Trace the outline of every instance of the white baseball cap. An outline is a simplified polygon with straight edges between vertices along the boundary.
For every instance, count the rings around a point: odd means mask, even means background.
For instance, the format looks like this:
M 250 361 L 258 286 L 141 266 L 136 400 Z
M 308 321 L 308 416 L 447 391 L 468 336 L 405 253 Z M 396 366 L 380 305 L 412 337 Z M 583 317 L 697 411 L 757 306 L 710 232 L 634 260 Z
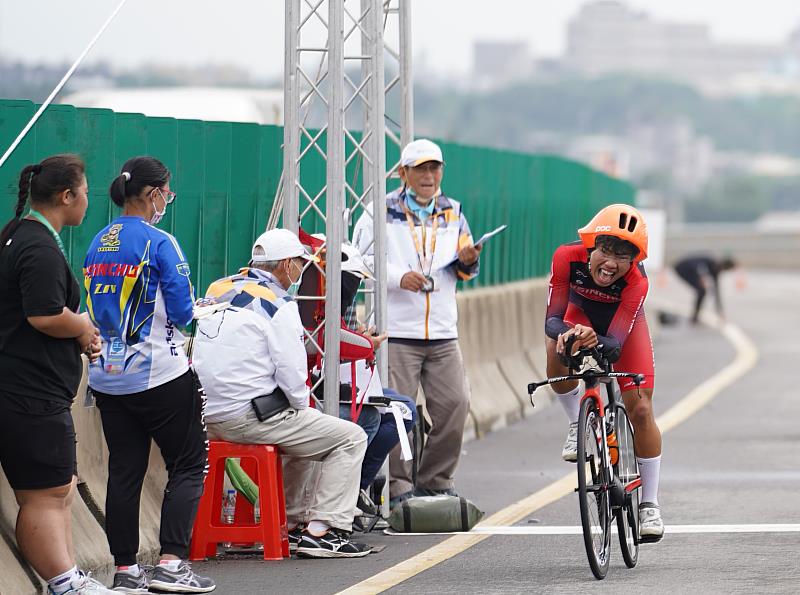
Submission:
M 349 244 L 342 244 L 342 257 L 341 270 L 355 273 L 366 279 L 371 279 L 374 277 L 364 261 L 362 256 L 358 249 Z
M 341 272 L 351 272 L 367 279 L 373 279 L 372 273 L 364 261 L 362 256 L 358 249 L 351 244 L 343 243 L 341 246 L 342 251 Z M 322 233 L 315 233 L 311 236 L 324 242 L 326 241 L 326 236 Z
M 415 167 L 429 161 L 436 161 L 443 163 L 442 153 L 440 147 L 428 139 L 419 139 L 409 143 L 402 151 L 401 156 L 400 165 L 404 167 L 408 166 Z
M 286 229 L 276 228 L 265 232 L 259 236 L 254 244 L 251 256 L 254 262 L 262 262 L 279 261 L 289 258 L 300 257 L 307 261 L 318 262 L 318 258 L 310 254 L 301 243 L 296 234 Z M 260 247 L 264 252 L 264 254 L 255 255 L 255 248 Z

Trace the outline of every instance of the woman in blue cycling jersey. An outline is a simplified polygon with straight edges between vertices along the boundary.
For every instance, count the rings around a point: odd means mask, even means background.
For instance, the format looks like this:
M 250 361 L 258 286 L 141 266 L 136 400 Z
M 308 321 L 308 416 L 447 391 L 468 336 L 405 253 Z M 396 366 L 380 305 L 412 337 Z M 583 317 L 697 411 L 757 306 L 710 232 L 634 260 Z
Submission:
M 111 198 L 124 212 L 96 235 L 88 251 L 84 266 L 87 308 L 104 341 L 99 359 L 90 367 L 89 384 L 95 394 L 109 451 L 109 474 L 106 507 L 106 532 L 117 569 L 112 587 L 135 592 L 151 587 L 172 592 L 206 592 L 214 589 L 212 580 L 194 574 L 187 562 L 190 534 L 202 490 L 206 461 L 206 433 L 202 418 L 202 403 L 183 347 L 184 337 L 180 329 L 192 322 L 194 297 L 189 266 L 175 237 L 155 227 L 176 195 L 170 189 L 170 171 L 153 157 L 138 157 L 128 160 L 110 187 Z M 160 533 L 161 560 L 149 580 L 136 558 L 139 545 L 139 508 L 142 486 L 148 466 L 151 438 L 159 445 L 169 476 L 163 499 Z

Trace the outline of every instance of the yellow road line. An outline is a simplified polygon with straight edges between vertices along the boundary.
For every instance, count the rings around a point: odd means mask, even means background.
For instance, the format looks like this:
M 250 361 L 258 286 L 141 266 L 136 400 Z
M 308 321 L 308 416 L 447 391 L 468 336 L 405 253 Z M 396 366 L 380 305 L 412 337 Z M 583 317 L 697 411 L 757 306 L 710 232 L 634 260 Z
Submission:
M 743 332 L 735 326 L 729 324 L 721 327 L 721 332 L 736 350 L 736 357 L 730 364 L 692 390 L 671 408 L 656 420 L 663 433 L 669 431 L 693 415 L 733 382 L 754 367 L 758 357 L 756 348 Z M 461 535 L 455 535 L 409 559 L 379 573 L 342 591 L 337 595 L 375 595 L 389 589 L 422 572 L 463 552 L 492 535 L 465 533 Z M 577 484 L 576 474 L 572 472 L 531 495 L 501 510 L 482 521 L 481 526 L 512 525 L 539 509 L 556 501 L 573 491 Z

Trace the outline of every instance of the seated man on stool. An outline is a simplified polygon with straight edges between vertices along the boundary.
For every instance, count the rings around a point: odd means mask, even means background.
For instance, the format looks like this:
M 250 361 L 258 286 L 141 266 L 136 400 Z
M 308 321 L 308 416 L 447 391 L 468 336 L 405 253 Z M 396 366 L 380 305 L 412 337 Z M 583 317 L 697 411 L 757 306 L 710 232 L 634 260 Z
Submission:
M 349 540 L 358 495 L 361 466 L 367 444 L 366 434 L 356 424 L 327 415 L 309 407 L 306 354 L 297 303 L 286 290 L 299 282 L 305 261 L 316 260 L 303 247 L 295 234 L 285 229 L 273 229 L 261 235 L 253 246 L 251 266 L 211 284 L 205 296 L 219 302 L 230 302 L 230 307 L 200 321 L 195 341 L 193 364 L 207 394 L 206 418 L 209 438 L 245 444 L 270 444 L 278 447 L 282 455 L 290 547 L 300 557 L 320 558 L 361 557 L 370 553 L 370 547 Z M 308 508 L 304 495 L 305 486 L 317 484 Z

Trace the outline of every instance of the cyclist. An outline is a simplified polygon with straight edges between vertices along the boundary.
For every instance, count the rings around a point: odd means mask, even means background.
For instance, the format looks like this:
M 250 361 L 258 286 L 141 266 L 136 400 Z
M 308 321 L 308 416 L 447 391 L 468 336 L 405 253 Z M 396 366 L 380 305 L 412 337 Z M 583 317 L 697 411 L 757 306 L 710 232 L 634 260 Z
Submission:
M 619 370 L 644 374 L 644 381 L 639 388 L 629 379 L 620 379 L 620 390 L 634 429 L 636 453 L 642 480 L 642 494 L 639 512 L 642 541 L 659 541 L 663 535 L 664 529 L 657 498 L 661 453 L 661 435 L 652 411 L 654 368 L 652 344 L 643 306 L 648 290 L 648 281 L 641 261 L 647 256 L 648 239 L 645 221 L 637 210 L 629 205 L 617 204 L 601 209 L 589 223 L 578 231 L 581 240 L 560 246 L 553 255 L 545 325 L 548 377 L 567 375 L 568 370 L 561 360 L 567 338 L 575 336 L 573 353 L 582 348 L 592 348 L 599 345 L 604 354 Z M 577 461 L 577 427 L 581 396 L 578 381 L 566 381 L 552 385 L 569 419 L 569 432 L 561 454 L 564 461 Z

